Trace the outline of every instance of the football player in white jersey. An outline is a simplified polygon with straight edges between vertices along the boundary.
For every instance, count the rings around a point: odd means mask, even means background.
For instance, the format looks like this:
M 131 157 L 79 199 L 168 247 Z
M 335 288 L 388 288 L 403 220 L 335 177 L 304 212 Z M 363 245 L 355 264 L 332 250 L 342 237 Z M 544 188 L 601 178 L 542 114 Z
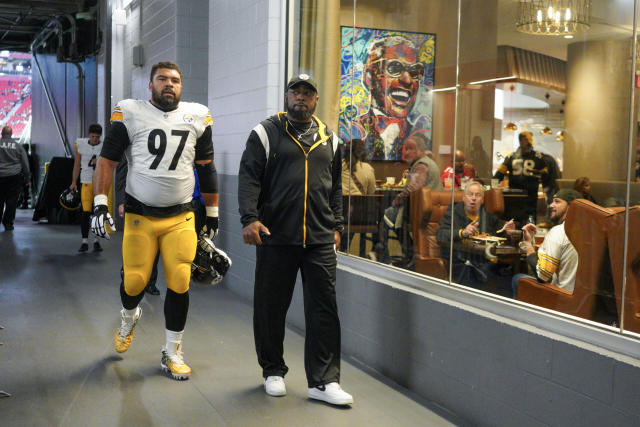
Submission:
M 126 352 L 132 340 L 134 328 L 141 314 L 139 303 L 143 297 L 157 250 L 162 254 L 167 290 L 164 307 L 166 332 L 166 341 L 162 351 L 161 367 L 175 379 L 182 380 L 190 378 L 191 369 L 184 361 L 181 348 L 182 335 L 186 322 L 189 300 L 188 291 L 192 264 L 196 251 L 197 239 L 192 200 L 196 169 L 206 207 L 206 222 L 203 230 L 212 240 L 218 231 L 218 199 L 217 176 L 213 160 L 213 144 L 211 134 L 212 118 L 206 106 L 196 103 L 180 102 L 182 87 L 181 71 L 175 63 L 161 62 L 152 66 L 149 87 L 152 99 L 148 101 L 127 99 L 118 103 L 111 117 L 111 125 L 103 146 L 94 178 L 94 214 L 91 224 L 92 231 L 101 237 L 107 237 L 106 228 L 115 229 L 113 220 L 107 210 L 107 193 L 116 165 L 124 153 L 128 159 L 123 244 L 123 261 L 124 279 L 120 289 L 122 305 L 121 326 L 115 335 L 114 344 L 117 352 Z
M 77 186 L 78 178 L 80 178 L 81 187 L 80 191 L 82 207 L 81 220 L 82 245 L 77 252 L 87 252 L 89 248 L 88 244 L 88 240 L 90 217 L 92 211 L 93 195 L 92 182 L 98 156 L 102 148 L 101 140 L 102 128 L 101 124 L 93 124 L 89 126 L 89 138 L 81 138 L 77 139 L 74 145 L 75 150 L 74 163 L 72 178 L 72 182 L 69 188 L 73 190 L 77 190 Z M 94 236 L 94 251 L 98 252 L 102 250 L 101 245 Z

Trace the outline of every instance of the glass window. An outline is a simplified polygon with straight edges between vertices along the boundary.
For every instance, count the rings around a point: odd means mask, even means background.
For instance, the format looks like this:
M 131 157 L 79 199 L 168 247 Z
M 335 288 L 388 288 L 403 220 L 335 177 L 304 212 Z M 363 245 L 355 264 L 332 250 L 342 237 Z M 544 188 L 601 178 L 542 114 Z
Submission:
M 634 5 L 628 2 L 612 4 L 604 0 L 542 1 L 463 1 L 459 2 L 416 0 L 381 2 L 374 0 L 332 0 L 319 7 L 316 1 L 302 0 L 293 7 L 299 42 L 290 72 L 306 71 L 318 80 L 321 98 L 317 113 L 342 139 L 345 228 L 341 250 L 346 253 L 468 287 L 640 333 L 639 251 L 633 239 L 640 203 L 640 140 L 636 143 L 640 121 L 634 84 L 637 60 L 630 54 L 638 48 L 632 32 Z

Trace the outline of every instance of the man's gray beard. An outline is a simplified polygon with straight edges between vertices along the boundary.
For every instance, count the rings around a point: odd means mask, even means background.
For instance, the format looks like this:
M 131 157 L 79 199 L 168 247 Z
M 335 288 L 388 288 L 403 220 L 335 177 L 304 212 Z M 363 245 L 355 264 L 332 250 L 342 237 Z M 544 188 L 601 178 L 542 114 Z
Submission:
M 176 109 L 180 101 L 180 97 L 176 97 L 175 94 L 173 99 L 165 98 L 160 95 L 158 95 L 154 92 L 152 92 L 152 100 L 164 111 L 171 111 Z
M 309 120 L 312 116 L 315 111 L 315 108 L 311 110 L 298 110 L 292 109 L 288 104 L 287 107 L 287 113 L 296 121 L 301 121 L 305 122 Z

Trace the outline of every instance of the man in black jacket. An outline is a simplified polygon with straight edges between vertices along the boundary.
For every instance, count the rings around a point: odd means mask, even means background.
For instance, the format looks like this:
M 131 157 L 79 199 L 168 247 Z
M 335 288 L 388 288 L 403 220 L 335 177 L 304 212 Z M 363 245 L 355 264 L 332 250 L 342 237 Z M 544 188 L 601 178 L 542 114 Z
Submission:
M 453 249 L 451 261 L 452 265 L 452 281 L 475 288 L 483 288 L 485 283 L 492 282 L 498 286 L 505 295 L 510 296 L 510 280 L 499 274 L 496 264 L 492 264 L 485 258 L 484 251 L 474 251 L 464 245 L 464 241 L 480 233 L 494 235 L 504 225 L 505 230 L 515 230 L 515 224 L 512 220 L 505 224 L 495 215 L 487 211 L 484 205 L 484 190 L 480 183 L 473 181 L 467 185 L 464 191 L 463 201 L 449 206 L 436 231 L 436 239 L 442 248 L 441 257 L 449 260 L 449 248 L 451 243 L 452 217 L 453 213 Z
M 283 357 L 283 345 L 286 314 L 291 301 L 298 269 L 302 275 L 306 327 L 305 360 L 309 397 L 339 405 L 351 404 L 354 398 L 340 388 L 340 330 L 335 291 L 337 257 L 336 253 L 343 227 L 341 177 L 341 157 L 338 138 L 313 113 L 318 102 L 317 85 L 307 74 L 301 74 L 289 80 L 285 94 L 286 111 L 265 119 L 251 131 L 240 163 L 238 196 L 244 242 L 257 246 L 254 297 L 254 333 L 258 361 L 263 370 L 265 391 L 272 396 L 286 395 L 284 377 L 288 370 Z

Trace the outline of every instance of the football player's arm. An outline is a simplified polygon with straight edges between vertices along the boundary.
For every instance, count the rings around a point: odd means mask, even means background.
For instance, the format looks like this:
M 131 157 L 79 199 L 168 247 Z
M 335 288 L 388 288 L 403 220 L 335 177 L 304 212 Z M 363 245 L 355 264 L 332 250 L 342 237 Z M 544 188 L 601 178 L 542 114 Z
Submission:
M 248 244 L 255 245 L 261 245 L 262 241 L 261 234 L 271 235 L 268 228 L 259 221 L 258 208 L 258 201 L 262 185 L 262 180 L 267 161 L 265 148 L 262 143 L 256 132 L 252 130 L 247 141 L 245 149 L 242 156 L 239 170 L 238 185 L 238 199 L 241 222 L 243 226 L 243 241 Z
M 127 130 L 123 123 L 116 121 L 111 124 L 109 131 L 103 145 L 100 156 L 98 158 L 93 180 L 94 204 L 94 215 L 91 221 L 91 230 L 100 237 L 109 238 L 105 226 L 109 226 L 115 232 L 115 224 L 108 211 L 108 199 L 107 194 L 111 185 L 115 168 L 121 159 L 125 149 L 130 143 Z
M 213 160 L 214 155 L 211 126 L 207 126 L 202 134 L 196 142 L 195 169 L 198 176 L 198 180 L 202 197 L 205 203 L 206 216 L 205 231 L 209 238 L 213 239 L 217 235 L 219 226 L 218 207 L 219 198 L 217 174 Z
M 72 182 L 69 188 L 73 190 L 77 188 L 77 181 L 79 176 L 80 170 L 80 165 L 81 157 L 78 151 L 77 146 L 77 142 L 75 145 L 74 162 L 72 176 Z
M 497 169 L 496 173 L 494 174 L 493 178 L 501 180 L 505 177 L 508 172 L 509 168 L 509 166 L 508 162 L 510 163 L 511 159 L 509 156 Z

